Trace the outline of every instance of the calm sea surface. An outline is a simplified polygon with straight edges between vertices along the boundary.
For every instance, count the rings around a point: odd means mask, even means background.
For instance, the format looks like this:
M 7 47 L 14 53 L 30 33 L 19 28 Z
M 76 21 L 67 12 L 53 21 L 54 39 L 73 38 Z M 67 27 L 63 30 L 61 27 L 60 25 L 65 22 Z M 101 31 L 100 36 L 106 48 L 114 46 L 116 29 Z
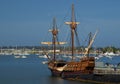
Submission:
M 64 80 L 60 78 L 54 77 L 52 77 L 50 72 L 47 67 L 47 65 L 43 64 L 42 63 L 42 62 L 47 60 L 48 59 L 40 58 L 36 55 L 30 55 L 26 57 L 28 58 L 21 58 L 17 59 L 13 57 L 15 56 L 10 55 L 8 56 L 0 56 L 0 84 L 94 84 L 92 83 L 88 83 L 77 81 Z M 120 59 L 116 58 L 118 62 L 119 61 L 120 63 Z M 108 59 L 104 59 L 103 61 L 107 60 Z
M 10 55 L 8 56 L 0 56 L 0 84 L 89 84 L 87 83 L 83 83 L 76 81 L 72 81 L 64 80 L 60 78 L 52 77 L 49 70 L 48 71 L 47 65 L 41 63 L 46 60 L 42 58 L 38 58 L 38 56 L 34 55 L 27 56 L 27 58 L 19 58 L 17 59 L 13 57 L 15 56 L 10 56 Z

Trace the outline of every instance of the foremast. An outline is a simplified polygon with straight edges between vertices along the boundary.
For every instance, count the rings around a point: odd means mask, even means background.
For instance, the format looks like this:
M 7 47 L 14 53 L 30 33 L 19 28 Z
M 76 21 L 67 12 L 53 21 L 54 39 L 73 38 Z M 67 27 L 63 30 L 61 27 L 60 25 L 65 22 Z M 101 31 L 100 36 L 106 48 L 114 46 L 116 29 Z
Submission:
M 53 59 L 55 62 L 56 58 L 56 44 L 57 40 L 58 30 L 56 23 L 56 19 L 54 17 L 53 22 L 53 26 L 52 30 L 48 30 L 52 33 L 52 38 L 53 50 L 54 55 L 53 53 Z
M 53 18 L 53 25 L 52 29 L 51 29 L 48 31 L 52 33 L 52 42 L 47 41 L 49 42 L 43 42 L 45 41 L 41 42 L 41 44 L 48 45 L 48 46 L 52 45 L 53 51 L 53 57 L 51 59 L 48 55 L 48 52 L 45 52 L 46 55 L 49 60 L 49 61 L 54 60 L 55 62 L 56 58 L 56 45 L 63 45 L 67 43 L 68 42 L 59 42 L 58 39 L 58 33 L 59 31 L 56 24 L 56 18 Z
M 71 44 L 72 48 L 72 61 L 74 61 L 74 37 L 75 31 L 77 27 L 77 25 L 81 22 L 76 22 L 75 17 L 74 9 L 74 5 L 72 3 L 72 13 L 71 22 L 66 22 L 64 23 L 70 25 L 71 31 L 71 39 L 72 37 L 71 41 L 72 45 Z

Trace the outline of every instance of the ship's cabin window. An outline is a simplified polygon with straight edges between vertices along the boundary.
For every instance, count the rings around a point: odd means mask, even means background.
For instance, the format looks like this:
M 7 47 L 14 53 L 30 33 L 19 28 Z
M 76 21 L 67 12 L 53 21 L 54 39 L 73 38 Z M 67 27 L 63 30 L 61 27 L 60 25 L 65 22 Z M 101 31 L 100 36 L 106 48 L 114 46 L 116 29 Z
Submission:
M 59 63 L 55 66 L 59 67 L 63 67 L 66 63 Z

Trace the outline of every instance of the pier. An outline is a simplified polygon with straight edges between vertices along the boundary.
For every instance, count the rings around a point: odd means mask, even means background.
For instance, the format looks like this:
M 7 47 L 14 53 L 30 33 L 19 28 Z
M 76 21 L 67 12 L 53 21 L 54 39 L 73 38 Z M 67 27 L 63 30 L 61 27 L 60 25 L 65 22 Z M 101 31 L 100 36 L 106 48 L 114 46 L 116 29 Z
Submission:
M 115 74 L 113 75 L 117 74 L 116 75 L 120 74 L 120 68 L 103 68 L 105 67 L 101 68 L 102 67 L 98 68 L 95 68 L 94 70 L 94 74 L 100 75 L 109 74 Z

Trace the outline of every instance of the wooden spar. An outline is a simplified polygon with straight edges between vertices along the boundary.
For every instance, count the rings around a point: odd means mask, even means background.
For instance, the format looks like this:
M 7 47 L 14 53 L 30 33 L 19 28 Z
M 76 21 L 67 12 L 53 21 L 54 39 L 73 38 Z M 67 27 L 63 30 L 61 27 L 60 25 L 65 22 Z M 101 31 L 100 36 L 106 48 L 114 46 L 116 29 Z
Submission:
M 71 31 L 71 35 L 72 41 L 71 39 L 72 46 L 71 44 L 72 48 L 72 62 L 74 59 L 74 36 L 75 30 L 77 26 L 78 23 L 79 25 L 79 22 L 76 22 L 75 19 L 74 9 L 74 5 L 72 3 L 72 13 L 71 22 L 66 22 L 64 23 L 70 25 Z
M 51 32 L 52 32 L 53 38 L 53 42 L 52 40 L 53 44 L 53 48 L 54 52 L 53 60 L 56 60 L 56 43 L 55 45 L 56 41 L 56 40 L 58 32 L 56 24 L 56 19 L 54 17 L 53 22 L 53 28 Z
M 45 52 L 45 54 L 49 61 L 50 61 L 50 59 L 47 52 L 46 54 Z
M 92 39 L 92 33 L 90 31 L 89 36 L 89 40 L 88 45 L 89 45 Z M 89 48 L 87 56 L 89 57 L 90 50 Z
M 55 42 L 56 45 L 60 45 L 67 44 L 67 42 Z M 52 43 L 54 42 L 41 42 L 41 44 L 50 45 L 54 44 Z
M 85 50 L 86 50 L 84 54 L 85 57 L 87 53 L 88 55 L 89 50 L 91 47 L 97 34 L 98 33 L 98 29 L 95 33 L 88 46 Z

